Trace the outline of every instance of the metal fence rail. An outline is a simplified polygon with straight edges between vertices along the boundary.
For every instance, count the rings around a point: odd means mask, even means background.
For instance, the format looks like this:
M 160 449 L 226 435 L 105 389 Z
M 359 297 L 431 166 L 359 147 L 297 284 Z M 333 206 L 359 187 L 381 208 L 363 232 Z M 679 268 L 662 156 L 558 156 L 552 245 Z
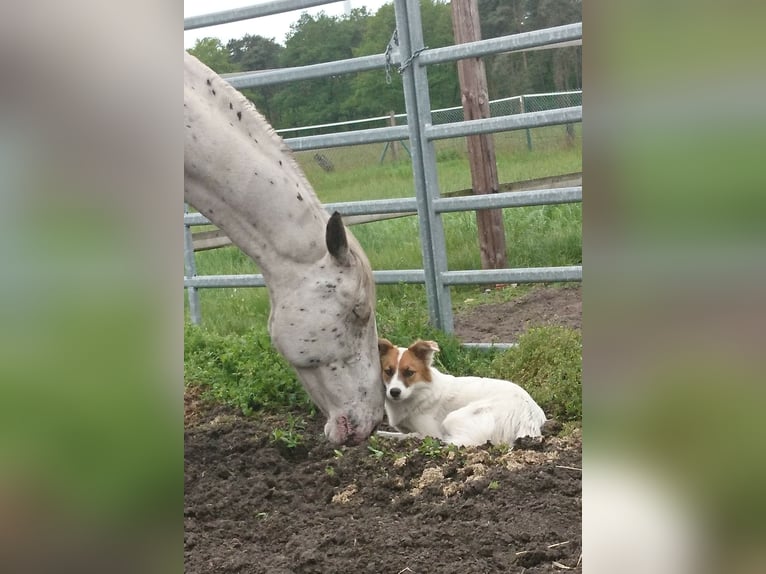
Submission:
M 445 121 L 434 117 L 428 92 L 427 65 L 499 53 L 580 45 L 582 41 L 582 23 L 573 24 L 430 50 L 424 46 L 419 1 L 394 0 L 399 43 L 391 55 L 391 63 L 401 65 L 406 108 L 406 125 L 365 129 L 346 132 L 286 138 L 285 143 L 295 151 L 387 142 L 408 139 L 410 144 L 416 197 L 326 204 L 326 208 L 348 216 L 417 212 L 424 268 L 411 270 L 379 270 L 373 272 L 376 284 L 425 283 L 431 322 L 435 326 L 449 332 L 453 330 L 450 287 L 454 285 L 582 281 L 582 266 L 486 270 L 448 271 L 441 214 L 447 212 L 580 202 L 582 198 L 582 187 L 572 187 L 449 198 L 440 198 L 434 140 L 582 122 L 582 106 L 578 105 L 467 121 Z M 381 54 L 294 68 L 226 75 L 225 79 L 239 89 L 383 68 L 387 65 L 386 56 Z M 210 224 L 202 214 L 185 213 L 185 286 L 189 293 L 191 318 L 194 323 L 200 322 L 197 290 L 205 288 L 238 287 L 261 287 L 265 284 L 260 274 L 196 276 L 190 226 Z M 184 30 L 215 25 L 331 3 L 338 0 L 276 0 L 263 4 L 184 19 Z M 524 112 L 524 99 L 532 96 L 521 96 L 519 112 Z

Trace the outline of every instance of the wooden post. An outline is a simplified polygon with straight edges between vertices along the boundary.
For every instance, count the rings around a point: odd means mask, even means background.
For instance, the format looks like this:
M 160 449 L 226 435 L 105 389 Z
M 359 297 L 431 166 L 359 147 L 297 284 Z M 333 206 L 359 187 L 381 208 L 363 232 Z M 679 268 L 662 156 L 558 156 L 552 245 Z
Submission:
M 470 120 L 490 117 L 489 103 L 485 67 L 481 58 L 468 58 L 457 61 L 464 118 Z M 498 193 L 498 179 L 494 145 L 492 133 L 467 137 L 469 160 L 474 194 Z M 483 269 L 507 268 L 506 243 L 503 222 L 502 209 L 480 210 L 476 212 L 482 265 Z M 481 40 L 481 33 L 477 0 L 451 0 L 452 18 L 455 44 Z
M 393 161 L 396 162 L 398 159 L 398 141 L 390 141 L 390 147 Z M 396 126 L 395 112 L 392 110 L 389 114 L 388 125 L 391 126 Z

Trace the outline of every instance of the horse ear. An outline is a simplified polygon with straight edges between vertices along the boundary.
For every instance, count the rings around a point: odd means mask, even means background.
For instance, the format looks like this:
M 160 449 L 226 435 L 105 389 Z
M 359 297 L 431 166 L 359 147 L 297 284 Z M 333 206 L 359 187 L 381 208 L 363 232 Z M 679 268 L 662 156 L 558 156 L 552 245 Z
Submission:
M 345 228 L 340 215 L 336 210 L 330 218 L 327 224 L 326 231 L 326 245 L 329 252 L 340 264 L 347 265 L 349 260 L 349 251 Z

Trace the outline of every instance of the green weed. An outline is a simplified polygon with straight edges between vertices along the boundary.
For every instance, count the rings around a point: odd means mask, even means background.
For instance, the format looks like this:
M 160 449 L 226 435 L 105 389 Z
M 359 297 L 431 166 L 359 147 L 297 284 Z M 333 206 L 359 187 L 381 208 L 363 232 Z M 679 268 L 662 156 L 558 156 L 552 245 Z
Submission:
M 548 416 L 563 422 L 582 419 L 582 337 L 579 331 L 557 326 L 545 326 L 530 329 L 519 338 L 517 346 L 500 354 L 494 359 L 485 375 L 511 380 L 525 388 L 543 409 Z
M 271 443 L 280 443 L 289 449 L 294 449 L 304 443 L 303 431 L 305 430 L 305 421 L 301 418 L 297 418 L 290 413 L 287 420 L 287 428 L 278 427 L 272 430 L 271 439 Z

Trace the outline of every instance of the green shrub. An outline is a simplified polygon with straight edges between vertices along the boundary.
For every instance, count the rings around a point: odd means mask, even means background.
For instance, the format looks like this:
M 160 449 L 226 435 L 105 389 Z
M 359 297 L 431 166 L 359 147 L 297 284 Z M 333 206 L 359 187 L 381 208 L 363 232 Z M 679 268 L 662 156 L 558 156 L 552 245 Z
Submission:
M 544 326 L 530 329 L 519 338 L 517 346 L 498 355 L 492 363 L 490 376 L 511 380 L 525 388 L 544 410 L 547 415 L 560 421 L 580 420 L 582 416 L 582 349 L 581 332 L 558 326 Z
M 313 412 L 313 406 L 289 365 L 271 345 L 268 335 L 264 332 L 251 332 L 241 335 L 234 334 L 222 335 L 187 324 L 185 330 L 184 360 L 185 366 L 185 383 L 205 386 L 208 394 L 216 399 L 239 408 L 245 415 L 261 409 L 301 409 Z

